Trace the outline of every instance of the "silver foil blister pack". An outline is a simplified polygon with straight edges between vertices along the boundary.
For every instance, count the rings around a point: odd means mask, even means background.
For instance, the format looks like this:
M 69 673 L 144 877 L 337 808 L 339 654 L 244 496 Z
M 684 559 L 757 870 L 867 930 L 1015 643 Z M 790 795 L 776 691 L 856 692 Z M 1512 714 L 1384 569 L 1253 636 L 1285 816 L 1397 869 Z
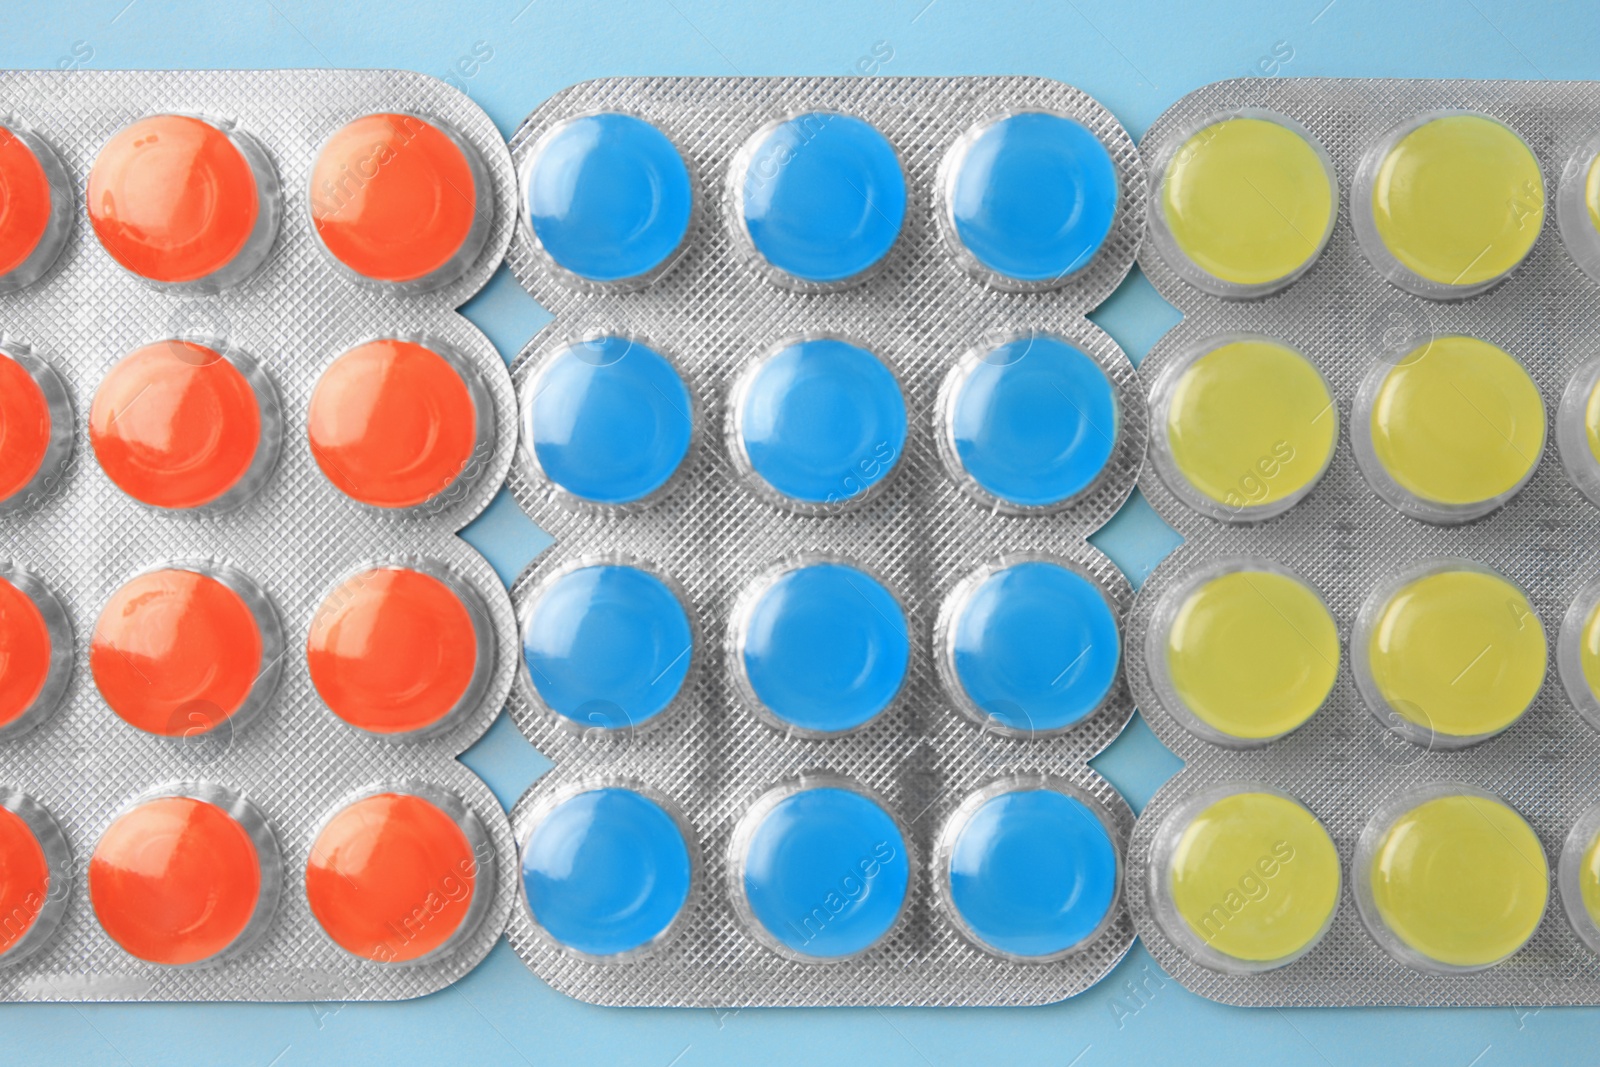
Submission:
M 649 572 L 680 601 L 689 634 L 683 685 L 663 711 L 637 723 L 612 704 L 559 711 L 543 698 L 525 659 L 508 706 L 519 729 L 557 764 L 516 806 L 511 818 L 522 849 L 565 800 L 611 787 L 639 792 L 661 806 L 686 841 L 687 901 L 660 935 L 616 953 L 575 950 L 535 919 L 527 868 L 509 939 L 528 966 L 557 989 L 589 1002 L 620 1005 L 1028 1004 L 1055 1001 L 1088 988 L 1122 958 L 1133 933 L 1117 891 L 1102 923 L 1073 950 L 1030 961 L 987 948 L 960 930 L 934 872 L 950 860 L 945 831 L 993 789 L 1052 789 L 1083 800 L 1119 853 L 1132 823 L 1126 803 L 1086 763 L 1121 731 L 1133 706 L 1118 673 L 1100 703 L 1069 729 L 1006 726 L 955 696 L 946 652 L 952 596 L 1017 561 L 1053 561 L 1094 588 L 1118 622 L 1132 595 L 1119 571 L 1083 539 L 1112 516 L 1130 491 L 1143 457 L 1146 414 L 1137 378 L 1118 346 L 1084 317 L 1129 271 L 1144 226 L 1145 192 L 1136 148 L 1112 115 L 1079 90 L 1043 78 L 986 78 L 620 78 L 581 83 L 536 109 L 511 139 L 524 210 L 508 261 L 521 284 L 556 316 L 513 363 L 524 439 L 508 485 L 521 507 L 557 540 L 514 584 L 512 598 L 527 629 L 563 576 L 619 563 Z M 1098 251 L 1059 277 L 1005 282 L 959 252 L 943 192 L 947 172 L 981 124 L 1029 112 L 1064 117 L 1101 143 L 1114 171 L 1118 210 Z M 1097 367 L 1117 411 L 1108 459 L 1093 482 L 1058 506 L 1011 506 L 961 479 L 944 421 L 952 376 L 1004 347 L 1044 336 L 1066 342 Z M 811 731 L 764 712 L 740 666 L 743 626 L 774 577 L 810 563 L 844 563 L 884 588 L 903 611 L 910 645 L 903 683 L 883 711 L 853 730 Z M 895 822 L 910 860 L 904 907 L 878 940 L 832 959 L 807 958 L 763 931 L 736 871 L 762 813 L 809 789 L 833 786 L 871 798 Z M 851 278 L 797 278 L 763 257 L 739 216 L 760 137 L 791 119 L 823 125 L 861 119 L 893 147 L 907 195 L 903 222 L 886 255 Z M 685 164 L 693 201 L 683 237 L 632 277 L 582 278 L 534 235 L 528 200 L 533 165 L 566 125 L 595 115 L 641 118 L 665 136 Z M 907 421 L 902 450 L 864 454 L 858 481 L 808 503 L 785 498 L 752 472 L 739 421 L 756 360 L 809 339 L 844 340 L 873 354 L 897 379 Z M 681 374 L 689 402 L 678 413 L 692 425 L 680 464 L 664 484 L 617 505 L 570 493 L 541 462 L 529 426 L 557 358 L 609 363 L 643 347 Z M 867 855 L 842 869 L 841 909 L 880 868 Z M 796 915 L 823 924 L 838 909 L 820 899 Z M 557 414 L 541 414 L 540 433 L 558 439 Z
M 1593 83 L 1254 79 L 1215 83 L 1185 97 L 1160 117 L 1141 141 L 1156 215 L 1172 162 L 1205 147 L 1224 119 L 1264 117 L 1317 143 L 1338 184 L 1337 215 L 1319 252 L 1316 232 L 1299 233 L 1312 255 L 1302 274 L 1274 287 L 1240 274 L 1216 284 L 1188 262 L 1166 221 L 1153 222 L 1141 264 L 1159 291 L 1185 315 L 1139 367 L 1152 399 L 1151 456 L 1140 489 L 1187 540 L 1142 586 L 1127 629 L 1129 688 L 1154 732 L 1188 764 L 1143 811 L 1130 842 L 1128 900 L 1139 934 L 1161 965 L 1194 992 L 1234 1005 L 1600 1004 L 1600 964 L 1575 871 L 1593 840 L 1591 809 L 1600 799 L 1600 736 L 1586 713 L 1578 642 L 1593 606 L 1591 546 L 1600 534 L 1600 513 L 1586 496 L 1594 462 L 1583 428 L 1600 328 L 1591 267 L 1595 225 L 1583 210 L 1600 128 L 1600 92 Z M 1294 798 L 1322 823 L 1336 848 L 1342 879 L 1330 926 L 1308 950 L 1277 967 L 1205 957 L 1210 944 L 1188 944 L 1167 902 L 1169 849 L 1197 800 L 1256 786 Z M 1286 572 L 1319 593 L 1337 626 L 1338 670 L 1327 699 L 1298 729 L 1249 741 L 1208 731 L 1170 685 L 1171 629 L 1196 579 L 1238 570 Z M 1403 862 L 1386 818 L 1441 791 L 1509 804 L 1538 838 L 1526 867 L 1548 871 L 1549 900 L 1527 942 L 1499 962 L 1415 956 L 1427 937 L 1395 935 L 1408 920 L 1373 903 L 1397 867 L 1374 879 L 1368 857 Z M 1191 447 L 1169 420 L 1186 366 L 1222 345 L 1265 340 L 1299 351 L 1328 383 L 1338 428 L 1330 463 L 1302 497 L 1270 488 L 1296 450 L 1240 465 L 1237 494 L 1197 495 L 1171 450 Z M 1461 655 L 1460 673 L 1439 684 L 1487 694 L 1530 661 L 1522 644 L 1531 610 L 1542 625 L 1548 656 L 1531 705 L 1505 729 L 1458 737 L 1390 700 L 1400 686 L 1373 681 L 1407 631 L 1394 594 L 1433 561 L 1457 570 L 1489 569 L 1509 582 L 1507 637 Z M 1451 402 L 1448 377 L 1408 399 L 1389 388 L 1429 360 L 1471 347 L 1462 337 L 1490 343 L 1526 369 L 1544 413 L 1543 440 L 1530 448 L 1510 385 L 1484 407 L 1478 433 L 1533 465 L 1526 483 L 1497 485 L 1479 507 L 1464 499 L 1407 500 L 1427 457 L 1404 452 L 1395 418 Z M 1384 248 L 1422 248 L 1405 200 L 1420 189 L 1468 217 L 1472 198 L 1450 201 L 1453 177 L 1426 187 L 1428 136 L 1406 140 L 1433 119 L 1485 116 L 1464 172 L 1501 165 L 1507 128 L 1531 149 L 1544 187 L 1513 179 L 1504 194 L 1477 201 L 1511 239 L 1532 218 L 1531 252 L 1504 277 L 1466 261 L 1458 274 L 1440 275 L 1419 256 L 1385 254 Z M 1219 896 L 1204 942 L 1245 910 L 1272 908 L 1275 858 L 1236 871 L 1241 892 Z M 1464 875 L 1446 909 L 1471 897 L 1479 883 Z M 1389 153 L 1399 144 L 1419 151 L 1417 170 Z M 1470 399 L 1454 421 L 1478 426 Z M 1425 629 L 1443 635 L 1449 622 L 1436 614 Z M 1487 463 L 1462 477 L 1492 479 Z M 1458 428 L 1434 425 L 1441 441 Z M 1472 675 L 1487 662 L 1499 675 Z M 1237 689 L 1252 685 L 1241 666 Z
M 487 505 L 512 461 L 516 436 L 515 396 L 503 362 L 488 340 L 454 310 L 489 279 L 511 237 L 515 214 L 512 164 L 492 121 L 464 95 L 431 78 L 400 71 L 207 72 L 9 72 L 0 77 L 0 111 L 58 157 L 70 209 L 62 251 L 37 279 L 21 274 L 0 300 L 1 349 L 22 365 L 48 364 L 53 411 L 70 410 L 69 435 L 54 444 L 37 480 L 0 515 L 2 573 L 33 592 L 54 637 L 70 639 L 41 693 L 42 712 L 0 741 L 4 806 L 34 827 L 52 866 L 49 893 L 20 959 L 0 960 L 0 998 L 11 1000 L 337 1000 L 409 998 L 443 987 L 467 973 L 497 941 L 516 889 L 509 821 L 487 786 L 455 759 L 493 722 L 511 685 L 517 658 L 513 609 L 492 568 L 453 534 Z M 153 285 L 114 262 L 86 215 L 85 190 L 96 155 L 124 127 L 156 115 L 197 116 L 251 148 L 261 212 L 239 255 L 259 264 L 193 284 Z M 134 349 L 171 339 L 241 356 L 262 411 L 258 457 L 276 448 L 275 460 L 253 466 L 222 506 L 159 508 L 140 503 L 113 482 L 98 460 L 88 424 L 106 374 Z M 234 816 L 254 841 L 261 868 L 256 913 L 235 948 L 194 964 L 152 964 L 119 947 L 98 923 L 88 886 L 91 858 L 113 819 L 155 794 L 199 798 Z M 306 874 L 318 833 L 348 802 L 385 791 L 425 798 L 457 824 L 472 852 L 475 884 L 465 918 L 440 949 L 410 962 L 381 962 L 343 949 L 321 928 L 307 901 Z M 476 201 L 459 254 L 424 276 L 366 285 L 319 245 L 308 206 L 318 152 L 347 122 L 396 112 L 443 130 L 471 158 Z M 377 338 L 431 345 L 463 377 L 477 420 L 469 461 L 417 507 L 367 506 L 340 492 L 308 443 L 308 404 L 325 371 L 347 350 Z M 457 593 L 478 643 L 471 685 L 437 729 L 390 735 L 355 728 L 334 715 L 308 676 L 308 639 L 374 567 L 430 573 Z M 196 705 L 152 733 L 123 722 L 100 695 L 90 662 L 103 610 L 137 574 L 174 565 L 222 581 L 253 607 L 262 632 L 262 670 L 237 720 Z M 400 948 L 461 892 L 459 879 L 414 902 L 413 927 L 394 931 Z M 347 196 L 409 149 L 404 138 L 349 181 Z

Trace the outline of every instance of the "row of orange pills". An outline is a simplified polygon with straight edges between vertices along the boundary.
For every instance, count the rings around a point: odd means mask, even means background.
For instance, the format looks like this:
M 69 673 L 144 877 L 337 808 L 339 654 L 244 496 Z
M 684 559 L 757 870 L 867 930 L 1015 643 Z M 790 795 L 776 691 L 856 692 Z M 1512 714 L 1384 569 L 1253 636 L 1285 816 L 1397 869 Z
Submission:
M 129 955 L 147 962 L 176 967 L 211 962 L 246 951 L 269 928 L 282 895 L 285 862 L 277 835 L 260 807 L 230 786 L 200 783 L 152 790 L 128 803 L 101 833 L 87 864 L 87 887 L 93 913 L 102 930 Z M 333 943 L 357 958 L 393 965 L 437 956 L 454 948 L 479 924 L 492 894 L 492 846 L 479 818 L 453 792 L 414 782 L 401 788 L 374 787 L 354 794 L 322 820 L 302 869 L 305 896 L 319 927 Z M 0 792 L 0 888 L 0 963 L 31 954 L 49 941 L 67 911 L 73 854 L 56 820 L 43 805 L 22 793 Z
M 89 439 L 99 465 L 119 488 L 140 502 L 157 508 L 226 510 L 247 501 L 273 472 L 284 433 L 281 408 L 273 381 L 252 357 L 224 343 L 169 339 L 142 346 L 119 360 L 101 381 L 89 411 Z M 470 479 L 493 436 L 493 410 L 481 379 L 465 360 L 439 343 L 389 338 L 366 341 L 345 351 L 323 372 L 309 400 L 307 439 L 312 456 L 330 482 L 358 503 L 389 509 L 430 505 Z M 15 345 L 0 349 L 0 507 L 48 496 L 70 456 L 74 434 L 68 387 L 50 364 Z
M 240 728 L 270 701 L 281 677 L 286 644 L 276 607 L 259 584 L 232 566 L 178 561 L 141 572 L 118 587 L 101 608 L 89 646 L 89 669 L 104 704 L 129 725 L 153 735 L 181 738 Z M 321 700 L 335 716 L 356 728 L 385 738 L 409 739 L 443 730 L 481 702 L 494 661 L 493 629 L 480 594 L 444 565 L 412 562 L 407 565 L 362 565 L 334 582 L 310 621 L 304 646 L 307 672 Z M 73 633 L 69 615 L 60 598 L 32 571 L 0 564 L 0 740 L 31 730 L 51 715 L 65 693 L 73 668 Z
M 118 265 L 151 285 L 214 293 L 249 278 L 269 258 L 283 215 L 281 182 L 274 162 L 260 142 L 231 123 L 189 115 L 167 114 L 145 117 L 119 130 L 100 147 L 83 187 L 88 220 L 99 243 Z M 339 269 L 358 282 L 405 293 L 425 291 L 453 282 L 477 258 L 487 239 L 494 209 L 485 167 L 477 152 L 448 125 L 409 114 L 383 113 L 359 117 L 334 132 L 323 142 L 306 180 L 304 204 L 319 245 Z M 70 234 L 74 184 L 41 132 L 13 125 L 0 132 L 0 292 L 32 284 L 50 268 Z

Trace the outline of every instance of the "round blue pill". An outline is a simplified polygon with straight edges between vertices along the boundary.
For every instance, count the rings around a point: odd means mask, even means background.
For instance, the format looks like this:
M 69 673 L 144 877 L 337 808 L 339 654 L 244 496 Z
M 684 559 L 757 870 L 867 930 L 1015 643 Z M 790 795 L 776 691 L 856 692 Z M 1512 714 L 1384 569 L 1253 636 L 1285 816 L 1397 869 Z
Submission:
M 882 134 L 864 120 L 832 112 L 812 112 L 791 118 L 757 136 L 739 185 L 743 226 L 756 250 L 770 264 L 793 277 L 812 283 L 833 283 L 860 274 L 883 258 L 897 240 L 906 212 L 906 183 L 897 155 Z
M 762 592 L 747 617 L 742 635 L 744 671 L 754 694 L 774 717 L 801 729 L 823 733 L 845 732 L 872 720 L 895 698 L 905 677 L 909 655 L 907 623 L 899 603 L 883 585 L 862 571 L 841 564 L 825 563 L 794 568 L 781 575 Z
M 576 496 L 595 503 L 618 505 L 640 500 L 660 488 L 676 471 L 688 451 L 692 435 L 691 398 L 685 384 L 670 362 L 648 346 L 624 337 L 608 336 L 569 344 L 550 355 L 529 386 L 531 396 L 524 410 L 524 436 L 546 478 Z
M 573 118 L 558 125 L 543 138 L 526 174 L 524 192 L 529 223 L 541 246 L 560 267 L 591 281 L 612 282 L 643 276 L 665 263 L 682 244 L 691 218 L 692 194 L 688 170 L 673 143 L 650 123 L 626 114 L 604 113 Z
M 959 242 L 989 271 L 1024 282 L 1041 282 L 1064 278 L 1086 267 L 1100 249 L 1112 227 L 1119 201 L 1117 172 L 1107 149 L 1086 127 L 1073 120 L 1045 112 L 1024 112 L 991 122 L 971 135 L 947 180 L 948 212 Z
M 692 660 L 693 637 L 689 619 L 672 590 L 656 576 L 631 566 L 603 564 L 578 568 L 558 577 L 537 596 L 524 622 L 522 638 L 524 658 L 534 687 L 550 709 L 581 726 L 618 730 L 647 723 L 670 705 L 683 685 Z
M 1115 679 L 1121 654 L 1116 620 L 1106 598 L 1095 584 L 1075 571 L 1053 563 L 1032 560 L 999 569 L 982 580 L 959 607 L 950 629 L 950 651 L 957 681 L 972 704 L 1003 728 L 1024 732 L 1056 730 L 1076 723 L 1101 706 Z
M 1063 340 L 1042 334 L 1009 341 L 972 362 L 958 381 L 949 408 L 951 439 L 961 466 L 984 491 L 1008 503 L 1026 508 L 1064 503 L 1091 487 L 1100 477 L 1114 449 L 1119 423 L 1116 397 L 1111 382 L 1096 361 Z
M 767 934 L 790 951 L 811 958 L 836 958 L 854 955 L 877 943 L 895 923 L 905 902 L 909 877 L 909 863 L 904 840 L 894 820 L 875 802 L 853 790 L 837 787 L 812 787 L 782 798 L 767 812 L 749 840 L 743 859 L 742 887 L 750 909 Z
M 560 943 L 592 956 L 612 956 L 638 949 L 660 937 L 678 916 L 688 898 L 692 879 L 692 861 L 679 826 L 658 803 L 628 789 L 610 787 L 583 792 L 559 804 L 534 828 L 523 849 L 521 871 L 527 902 L 535 920 Z
M 949 896 L 962 922 L 977 939 L 998 952 L 1019 957 L 1050 957 L 1081 945 L 1097 931 L 1112 907 L 1117 887 L 1118 861 L 1115 846 L 1103 823 L 1085 803 L 1074 797 L 1045 788 L 1002 793 L 985 801 L 955 833 L 949 861 Z
M 906 407 L 896 378 L 871 352 L 842 340 L 819 338 L 795 342 L 762 359 L 748 380 L 739 411 L 739 442 L 755 473 L 780 494 L 804 503 L 830 503 L 851 499 L 887 476 L 903 452 L 907 428 Z

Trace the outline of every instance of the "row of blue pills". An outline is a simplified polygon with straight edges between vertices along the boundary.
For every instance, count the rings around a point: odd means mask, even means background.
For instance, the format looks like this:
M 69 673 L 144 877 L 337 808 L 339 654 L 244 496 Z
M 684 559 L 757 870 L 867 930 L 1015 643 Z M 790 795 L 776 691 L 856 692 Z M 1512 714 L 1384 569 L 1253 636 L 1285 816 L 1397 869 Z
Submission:
M 982 569 L 954 587 L 936 628 L 940 673 L 957 705 L 986 729 L 1024 736 L 1070 729 L 1105 704 L 1116 681 L 1121 651 L 1115 610 L 1105 590 L 1084 572 L 1055 560 L 1029 559 Z M 736 683 L 762 718 L 781 731 L 806 738 L 847 734 L 870 723 L 893 703 L 906 680 L 912 648 L 903 604 L 878 578 L 857 566 L 833 560 L 802 560 L 776 567 L 749 586 L 733 613 L 730 641 Z M 614 562 L 578 563 L 553 574 L 535 592 L 522 613 L 522 649 L 528 679 L 544 706 L 575 728 L 615 731 L 652 725 L 679 699 L 696 658 L 697 636 L 682 596 L 672 583 L 643 566 Z
M 775 787 L 751 806 L 734 830 L 728 856 L 729 892 L 736 912 L 760 943 L 790 959 L 837 962 L 866 952 L 889 936 L 906 909 L 915 861 L 899 822 L 881 803 L 848 780 L 828 778 Z M 1067 785 L 1013 779 L 974 793 L 948 818 L 932 860 L 944 912 L 968 940 L 989 952 L 1010 958 L 1040 960 L 1059 958 L 1089 945 L 1110 921 L 1120 886 L 1120 863 L 1113 833 L 1100 805 Z M 692 835 L 671 801 L 621 783 L 599 783 L 561 796 L 537 817 L 522 843 L 521 873 L 525 904 L 543 933 L 568 950 L 604 960 L 633 956 L 666 943 L 692 906 L 700 866 Z
M 988 498 L 1018 510 L 1065 507 L 1096 488 L 1106 471 L 1121 427 L 1117 391 L 1100 363 L 1065 338 L 1029 332 L 970 352 L 952 368 L 943 393 L 936 428 L 947 464 L 962 484 Z M 893 372 L 866 346 L 838 337 L 814 336 L 785 342 L 754 359 L 733 388 L 730 444 L 736 464 L 764 493 L 809 508 L 858 503 L 882 487 L 903 457 L 909 424 L 904 393 Z M 612 506 L 640 503 L 663 490 L 683 464 L 695 436 L 697 404 L 670 358 L 642 341 L 614 334 L 562 344 L 540 359 L 524 392 L 522 430 L 525 447 L 545 479 L 581 502 Z
M 945 232 L 956 258 L 980 275 L 1038 287 L 1068 280 L 1092 262 L 1111 232 L 1120 201 L 1117 171 L 1107 148 L 1082 123 L 1049 111 L 1022 111 L 982 121 L 953 144 L 941 169 L 937 196 Z M 781 277 L 810 285 L 845 285 L 865 277 L 886 258 L 904 229 L 908 208 L 907 177 L 896 150 L 877 128 L 862 119 L 833 111 L 810 111 L 767 124 L 753 134 L 735 157 L 728 184 L 734 238 Z M 671 266 L 688 238 L 696 208 L 695 186 L 682 155 L 665 133 L 643 119 L 615 111 L 571 117 L 542 134 L 522 175 L 523 214 L 539 248 L 562 271 L 588 284 L 638 284 Z

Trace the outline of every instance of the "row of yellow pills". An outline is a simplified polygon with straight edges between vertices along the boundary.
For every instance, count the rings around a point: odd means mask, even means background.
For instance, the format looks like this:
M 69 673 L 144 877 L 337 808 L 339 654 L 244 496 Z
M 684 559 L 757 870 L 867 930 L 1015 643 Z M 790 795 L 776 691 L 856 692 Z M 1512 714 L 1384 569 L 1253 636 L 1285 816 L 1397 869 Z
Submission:
M 1464 973 L 1491 967 L 1522 949 L 1542 921 L 1550 894 L 1550 867 L 1540 838 L 1507 801 L 1472 786 L 1445 782 L 1410 788 L 1378 807 L 1359 836 L 1351 868 L 1352 888 L 1363 924 L 1385 951 L 1409 967 L 1439 973 Z M 1245 783 L 1215 787 L 1183 801 L 1160 822 L 1152 846 L 1147 891 L 1161 931 L 1186 955 L 1205 966 L 1229 973 L 1252 973 L 1283 966 L 1311 951 L 1331 926 L 1342 894 L 1339 852 L 1322 822 L 1298 799 L 1271 786 Z M 1559 866 L 1558 883 L 1572 926 L 1590 947 L 1600 946 L 1600 807 L 1581 818 L 1570 832 Z
M 1490 116 L 1460 111 L 1423 113 L 1393 127 L 1366 152 L 1356 172 L 1352 224 L 1361 249 L 1380 274 L 1404 290 L 1430 298 L 1455 299 L 1487 290 L 1511 273 L 1533 249 L 1546 214 L 1546 187 L 1537 159 L 1517 131 Z M 1327 151 L 1294 119 L 1267 111 L 1247 110 L 1212 115 L 1197 125 L 1154 169 L 1160 177 L 1153 228 L 1158 251 L 1180 276 L 1203 291 L 1226 298 L 1257 298 L 1286 287 L 1311 267 L 1326 246 L 1338 213 L 1339 183 Z M 1558 212 L 1563 236 L 1575 260 L 1600 279 L 1600 174 L 1594 142 L 1573 159 L 1574 172 L 1588 177 L 1563 187 Z
M 1547 440 L 1546 408 L 1539 389 L 1519 359 L 1490 341 L 1463 335 L 1435 335 L 1377 355 L 1356 391 L 1351 439 L 1358 465 L 1376 494 L 1403 513 L 1430 523 L 1459 523 L 1479 518 L 1510 500 L 1533 477 Z M 1223 521 L 1248 522 L 1270 518 L 1292 507 L 1312 490 L 1331 463 L 1338 439 L 1339 411 L 1326 379 L 1311 359 L 1288 343 L 1262 335 L 1240 333 L 1208 338 L 1171 362 L 1152 388 L 1152 462 L 1165 484 L 1190 507 Z M 1581 366 L 1571 378 L 1556 419 L 1561 458 L 1572 482 L 1594 502 L 1600 497 L 1600 359 Z
M 1507 577 L 1470 561 L 1444 557 L 1413 566 L 1375 587 L 1356 617 L 1349 653 L 1358 690 L 1376 718 L 1405 739 L 1434 748 L 1459 747 L 1483 741 L 1509 728 L 1529 709 L 1542 688 L 1547 666 L 1547 630 L 1522 589 Z M 1158 599 L 1146 637 L 1146 665 L 1161 707 L 1192 733 L 1216 744 L 1239 749 L 1267 744 L 1302 726 L 1325 704 L 1334 686 L 1342 654 L 1338 626 L 1319 592 L 1298 574 L 1260 557 L 1220 560 L 1175 584 Z M 1556 643 L 1561 680 L 1578 710 L 1600 729 L 1600 584 L 1582 589 L 1570 606 Z

